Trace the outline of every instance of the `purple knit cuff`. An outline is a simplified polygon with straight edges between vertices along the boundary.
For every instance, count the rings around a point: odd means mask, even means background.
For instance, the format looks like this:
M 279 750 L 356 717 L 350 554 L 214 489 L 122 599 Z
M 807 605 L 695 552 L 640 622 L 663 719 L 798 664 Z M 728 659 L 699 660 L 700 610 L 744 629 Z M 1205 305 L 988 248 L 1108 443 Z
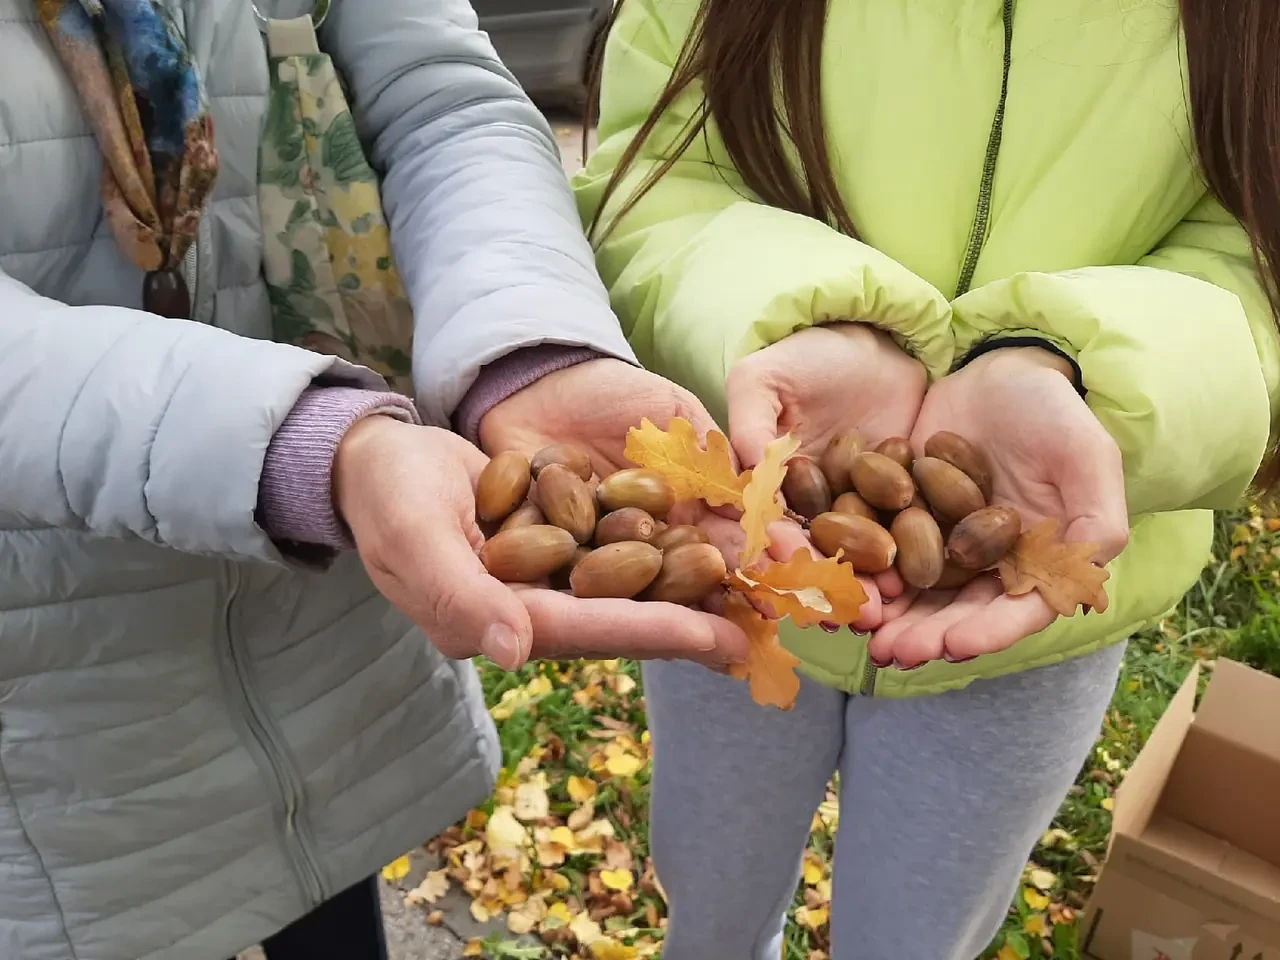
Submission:
M 484 366 L 478 377 L 455 410 L 453 421 L 455 431 L 479 447 L 480 420 L 496 405 L 550 373 L 605 356 L 591 349 L 546 344 L 523 348 Z
M 332 476 L 334 460 L 340 442 L 353 424 L 370 415 L 389 415 L 406 422 L 421 422 L 412 402 L 399 394 L 344 387 L 313 387 L 305 390 L 272 438 L 266 454 L 259 489 L 259 522 L 270 537 L 279 542 L 305 544 L 339 550 L 354 547 L 351 535 L 338 516 L 332 501 Z

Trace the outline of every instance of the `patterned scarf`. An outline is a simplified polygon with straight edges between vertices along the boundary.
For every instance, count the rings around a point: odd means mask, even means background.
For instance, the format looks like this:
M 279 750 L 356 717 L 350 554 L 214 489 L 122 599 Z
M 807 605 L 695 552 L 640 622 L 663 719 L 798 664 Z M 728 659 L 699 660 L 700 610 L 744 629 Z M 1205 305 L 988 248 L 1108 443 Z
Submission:
M 218 159 L 203 84 L 184 40 L 161 0 L 37 0 L 38 14 L 78 94 L 103 158 L 101 196 L 104 210 L 117 242 L 136 267 L 147 274 L 143 306 L 155 313 L 186 318 L 190 315 L 189 293 L 181 274 L 182 261 L 196 237 L 200 219 L 217 175 Z

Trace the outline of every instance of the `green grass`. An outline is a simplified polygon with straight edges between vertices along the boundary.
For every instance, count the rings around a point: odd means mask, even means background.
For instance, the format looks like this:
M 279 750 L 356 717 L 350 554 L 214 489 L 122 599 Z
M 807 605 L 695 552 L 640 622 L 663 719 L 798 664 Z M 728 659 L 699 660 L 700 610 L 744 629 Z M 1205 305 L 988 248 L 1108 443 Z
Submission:
M 1280 532 L 1257 512 L 1220 518 L 1213 558 L 1192 590 L 1168 617 L 1130 642 L 1119 685 L 1096 746 L 1042 843 L 1034 850 L 1027 877 L 1002 930 L 984 957 L 1077 959 L 1074 918 L 1084 906 L 1103 859 L 1110 826 L 1109 800 L 1170 700 L 1194 665 L 1225 656 L 1280 675 Z M 610 671 L 587 665 L 538 664 L 512 675 L 482 664 L 482 680 L 490 705 L 499 703 L 507 691 L 521 691 L 536 677 L 545 677 L 551 688 L 498 722 L 506 770 L 538 768 L 548 774 L 553 816 L 566 817 L 575 807 L 564 789 L 569 776 L 598 777 L 597 811 L 612 821 L 618 839 L 631 848 L 639 877 L 647 858 L 648 767 L 623 778 L 600 773 L 599 758 L 604 724 L 627 724 L 638 742 L 646 728 L 638 666 L 623 661 Z M 829 945 L 821 911 L 829 894 L 829 861 L 835 833 L 828 808 L 826 820 L 816 820 L 809 847 L 815 869 L 798 890 L 791 917 L 810 920 L 788 924 L 783 960 L 824 960 Z M 651 922 L 665 912 L 658 892 L 640 881 L 631 914 L 606 921 L 604 930 L 635 929 L 654 952 L 663 932 Z M 583 898 L 592 863 L 570 860 L 561 871 Z M 571 956 L 574 949 L 561 943 L 524 956 Z M 515 945 L 493 942 L 485 951 L 496 958 Z

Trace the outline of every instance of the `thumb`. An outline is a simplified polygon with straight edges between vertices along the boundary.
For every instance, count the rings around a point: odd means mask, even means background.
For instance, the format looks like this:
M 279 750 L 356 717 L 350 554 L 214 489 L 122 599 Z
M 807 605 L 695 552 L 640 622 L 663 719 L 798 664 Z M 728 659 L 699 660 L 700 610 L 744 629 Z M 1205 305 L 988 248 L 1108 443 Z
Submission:
M 731 376 L 726 383 L 726 395 L 731 444 L 744 468 L 754 468 L 764 458 L 766 446 L 777 437 L 779 415 L 782 411 L 781 404 L 775 392 L 756 380 Z
M 421 520 L 407 529 L 401 543 L 413 544 L 405 553 L 384 565 L 398 583 L 401 596 L 390 598 L 420 625 L 432 643 L 451 658 L 466 659 L 480 652 L 505 670 L 516 670 L 528 660 L 533 644 L 533 629 L 529 614 L 512 589 L 489 574 L 474 551 L 472 544 L 456 518 L 440 515 L 439 509 L 421 513 Z
M 1101 458 L 1095 450 L 1090 457 L 1070 458 L 1064 466 L 1059 488 L 1066 514 L 1066 523 L 1062 535 L 1065 540 L 1099 545 L 1095 560 L 1105 564 L 1116 558 L 1128 544 L 1129 528 L 1122 462 L 1118 450 L 1112 447 Z

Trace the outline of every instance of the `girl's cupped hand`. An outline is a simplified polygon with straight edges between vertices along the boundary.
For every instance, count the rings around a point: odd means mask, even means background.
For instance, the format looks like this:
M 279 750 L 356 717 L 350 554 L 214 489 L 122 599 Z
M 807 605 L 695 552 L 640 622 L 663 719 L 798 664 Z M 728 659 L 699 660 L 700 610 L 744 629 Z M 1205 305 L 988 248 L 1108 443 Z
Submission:
M 739 361 L 730 371 L 726 384 L 730 441 L 743 466 L 752 468 L 762 460 L 767 443 L 789 432 L 801 441 L 801 454 L 819 457 L 834 436 L 848 428 L 857 428 L 872 445 L 888 438 L 909 436 L 924 401 L 927 379 L 925 368 L 899 348 L 887 334 L 862 323 L 837 323 L 806 329 Z M 901 615 L 912 602 L 897 574 L 891 571 L 869 579 L 861 578 L 869 598 L 856 628 L 871 631 Z
M 998 349 L 978 358 L 960 370 L 940 380 L 929 391 L 909 436 L 919 456 L 927 439 L 940 430 L 954 431 L 987 453 L 993 471 L 993 502 L 1018 510 L 1025 529 L 1050 517 L 1059 521 L 1058 536 L 1068 541 L 1098 544 L 1095 563 L 1110 563 L 1128 543 L 1128 523 L 1121 456 L 1116 444 L 1074 388 L 1070 364 L 1046 350 L 1035 347 Z M 1045 629 L 1057 616 L 1036 591 L 1020 597 L 1005 596 L 996 578 L 985 574 L 955 593 L 931 592 L 898 618 L 878 629 L 869 642 L 869 653 L 876 664 L 911 668 L 936 659 L 959 661 L 1007 649 L 1017 641 Z

